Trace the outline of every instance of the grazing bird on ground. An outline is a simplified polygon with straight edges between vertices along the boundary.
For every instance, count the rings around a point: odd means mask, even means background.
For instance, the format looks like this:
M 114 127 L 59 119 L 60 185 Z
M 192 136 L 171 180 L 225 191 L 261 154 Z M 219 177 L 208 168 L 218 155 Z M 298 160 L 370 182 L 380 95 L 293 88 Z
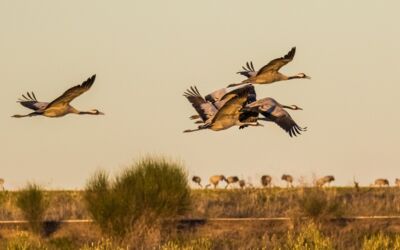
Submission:
M 30 109 L 35 111 L 26 115 L 15 115 L 11 117 L 17 118 L 37 116 L 56 117 L 61 117 L 71 113 L 81 115 L 85 114 L 92 115 L 103 115 L 105 114 L 95 109 L 88 111 L 80 111 L 71 106 L 70 103 L 72 101 L 77 97 L 89 90 L 95 81 L 96 75 L 93 75 L 81 84 L 73 87 L 64 92 L 61 96 L 49 103 L 45 102 L 41 102 L 37 100 L 35 95 L 32 91 L 31 93 L 27 92 L 27 96 L 22 95 L 22 99 L 17 100 L 23 106 Z
M 307 130 L 307 127 L 302 128 L 296 124 L 296 122 L 292 119 L 290 115 L 285 109 L 297 110 L 301 110 L 303 109 L 295 105 L 288 106 L 282 105 L 272 98 L 267 97 L 256 101 L 249 104 L 245 106 L 242 110 L 246 112 L 256 112 L 262 114 L 265 118 L 258 118 L 258 120 L 262 120 L 274 122 L 288 133 L 289 133 L 290 137 L 299 135 L 302 132 Z
M 359 182 L 358 183 L 355 179 L 355 177 L 353 177 L 353 181 L 354 187 L 358 193 L 360 191 Z
M 261 183 L 263 187 L 272 187 L 272 177 L 269 175 L 263 175 L 261 178 Z
M 192 87 L 185 92 L 184 95 L 196 110 L 204 124 L 199 125 L 197 129 L 187 130 L 182 132 L 192 132 L 206 129 L 210 129 L 214 131 L 218 131 L 227 129 L 233 126 L 241 126 L 245 125 L 256 126 L 263 126 L 256 121 L 241 121 L 240 118 L 242 108 L 246 105 L 250 93 L 254 87 L 250 85 L 248 85 L 236 89 L 225 94 L 220 101 L 220 108 L 218 108 L 212 103 L 203 98 L 196 87 Z
M 192 179 L 193 182 L 197 184 L 202 188 L 203 186 L 201 184 L 201 178 L 198 176 L 193 176 Z
M 227 186 L 226 184 L 225 189 L 227 189 L 230 184 L 233 184 L 239 182 L 239 178 L 236 176 L 230 176 L 226 178 Z
M 283 180 L 287 182 L 287 187 L 293 187 L 293 177 L 291 175 L 283 174 L 281 178 Z
M 215 176 L 211 176 L 209 179 L 210 184 L 208 184 L 204 187 L 206 188 L 212 185 L 214 186 L 214 190 L 215 189 L 219 182 L 222 181 L 226 181 L 226 179 L 224 175 L 213 175 Z
M 246 185 L 246 184 L 245 180 L 241 179 L 243 180 L 239 180 L 239 185 L 242 190 Z
M 0 178 L 0 190 L 4 191 L 4 181 L 5 183 L 4 179 Z
M 395 181 L 395 185 L 398 187 L 400 187 L 400 179 L 396 178 Z
M 240 83 L 234 84 L 230 84 L 228 87 L 236 86 L 248 83 L 259 84 L 269 84 L 278 81 L 288 80 L 295 79 L 310 79 L 312 78 L 303 73 L 298 74 L 293 76 L 287 76 L 279 72 L 280 68 L 293 60 L 296 51 L 296 47 L 293 47 L 284 57 L 278 58 L 271 61 L 256 72 L 254 69 L 253 63 L 251 62 L 246 63 L 247 67 L 243 67 L 243 71 L 236 72 L 249 78 Z
M 389 184 L 389 181 L 386 179 L 380 178 L 375 180 L 374 185 L 380 187 L 387 186 L 388 188 Z
M 331 182 L 335 180 L 334 176 L 330 175 L 323 177 L 317 180 L 316 182 L 316 186 L 318 187 L 322 187 L 326 184 L 330 184 Z

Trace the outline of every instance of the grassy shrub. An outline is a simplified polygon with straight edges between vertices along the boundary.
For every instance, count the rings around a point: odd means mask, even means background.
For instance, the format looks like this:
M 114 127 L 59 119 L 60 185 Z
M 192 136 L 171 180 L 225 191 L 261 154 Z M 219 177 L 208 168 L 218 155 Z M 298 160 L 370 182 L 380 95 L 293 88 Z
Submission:
M 314 219 L 323 219 L 335 217 L 340 217 L 344 214 L 342 203 L 337 199 L 336 195 L 331 195 L 326 191 L 314 188 L 309 188 L 304 190 L 300 197 L 298 201 L 299 208 L 302 215 Z
M 326 237 L 319 231 L 317 227 L 313 222 L 309 222 L 301 228 L 299 232 L 295 233 L 293 231 L 289 232 L 287 238 L 287 242 L 284 249 L 303 250 L 327 250 L 334 249 L 333 244 L 330 238 Z
M 47 249 L 42 243 L 40 239 L 36 237 L 25 232 L 18 232 L 14 238 L 13 236 L 13 238 L 3 242 L 3 244 L 0 244 L 0 248 L 2 249 L 13 250 L 38 250 Z
M 113 237 L 123 238 L 128 233 L 133 231 L 134 227 L 140 224 L 142 228 L 148 225 L 154 224 L 162 219 L 171 219 L 182 214 L 189 209 L 190 201 L 190 190 L 187 181 L 187 175 L 181 164 L 169 161 L 164 158 L 154 158 L 148 157 L 138 161 L 130 167 L 124 170 L 112 181 L 105 172 L 97 172 L 89 181 L 86 187 L 85 198 L 89 212 L 94 220 L 100 227 L 103 232 Z
M 2 207 L 6 200 L 6 191 L 0 191 L 0 207 Z
M 120 245 L 116 243 L 112 240 L 108 238 L 104 239 L 102 239 L 97 242 L 91 242 L 93 243 L 83 245 L 80 249 L 81 250 L 122 250 L 129 249 L 129 247 L 121 247 Z
M 197 238 L 199 239 L 195 239 L 188 241 L 183 242 L 175 241 L 169 241 L 160 247 L 161 250 L 209 250 L 214 249 L 213 243 L 211 239 L 205 238 Z
M 28 185 L 18 193 L 16 203 L 17 207 L 21 210 L 24 217 L 27 220 L 32 231 L 39 234 L 43 232 L 43 225 L 44 215 L 46 211 L 49 206 L 49 204 L 46 199 L 42 187 L 36 184 L 32 183 L 28 183 Z
M 400 250 L 400 235 L 397 235 L 393 237 L 391 237 L 388 235 L 381 232 L 379 234 L 373 235 L 369 237 L 365 237 L 362 245 L 362 249 L 365 250 L 376 250 L 387 249 Z

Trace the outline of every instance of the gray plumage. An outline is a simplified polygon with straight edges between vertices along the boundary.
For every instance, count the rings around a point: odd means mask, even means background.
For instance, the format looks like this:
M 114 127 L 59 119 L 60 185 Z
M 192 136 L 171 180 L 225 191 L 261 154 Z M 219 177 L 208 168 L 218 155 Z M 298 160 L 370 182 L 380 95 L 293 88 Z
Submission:
M 219 182 L 224 181 L 226 181 L 226 179 L 224 175 L 214 175 L 209 178 L 209 182 L 211 182 L 204 187 L 207 188 L 212 185 L 214 186 L 214 190 L 216 188 L 219 183 Z
M 260 125 L 255 118 L 255 121 L 240 120 L 241 112 L 242 108 L 248 103 L 249 95 L 255 88 L 251 85 L 247 85 L 235 89 L 226 93 L 218 100 L 219 104 L 218 103 L 219 108 L 218 109 L 214 103 L 203 98 L 196 87 L 192 87 L 185 92 L 184 95 L 196 110 L 200 118 L 204 124 L 199 125 L 197 129 L 190 130 L 186 130 L 183 132 L 191 132 L 205 129 L 209 129 L 216 131 L 227 129 L 233 126 L 244 126 L 242 125 L 260 126 Z M 191 116 L 191 118 L 197 118 L 197 116 Z
M 379 178 L 380 179 L 376 179 L 374 183 L 376 187 L 377 186 L 380 187 L 385 186 L 389 186 L 389 181 L 387 179 Z
M 283 66 L 292 61 L 295 55 L 296 51 L 296 47 L 293 47 L 285 56 L 278 58 L 274 59 L 264 66 L 257 71 L 255 71 L 254 67 L 252 62 L 247 62 L 246 67 L 242 67 L 243 71 L 236 72 L 248 78 L 240 83 L 234 84 L 230 84 L 229 87 L 242 85 L 247 83 L 260 84 L 269 84 L 278 81 L 288 80 L 295 79 L 310 79 L 312 78 L 303 73 L 299 73 L 293 76 L 287 76 L 279 72 L 279 71 Z
M 287 185 L 287 187 L 293 187 L 293 177 L 291 175 L 283 174 L 281 178 L 282 180 L 286 181 Z
M 201 184 L 201 178 L 198 176 L 193 176 L 192 179 L 193 182 L 197 184 L 201 187 L 203 187 Z
M 239 182 L 239 178 L 236 176 L 230 176 L 226 178 L 227 186 L 226 184 L 225 189 L 227 189 L 230 184 L 235 184 L 233 183 Z
M 302 110 L 301 108 L 295 105 L 288 106 L 282 105 L 272 98 L 267 97 L 256 101 L 249 104 L 242 110 L 245 111 L 249 111 L 256 112 L 262 114 L 265 118 L 258 118 L 258 120 L 262 120 L 274 122 L 288 133 L 290 137 L 299 135 L 301 132 L 306 131 L 306 127 L 303 128 L 297 125 L 290 115 L 285 109 Z
M 246 184 L 245 180 L 241 179 L 243 180 L 239 180 L 239 185 L 241 189 L 245 188 Z
M 333 175 L 329 175 L 324 177 L 323 177 L 317 180 L 316 182 L 316 186 L 318 187 L 322 187 L 326 184 L 329 184 L 336 179 L 334 177 Z
M 96 75 L 94 75 L 89 78 L 80 85 L 77 85 L 71 88 L 66 91 L 60 96 L 51 102 L 42 102 L 38 101 L 34 93 L 32 91 L 31 93 L 27 92 L 26 97 L 24 94 L 18 101 L 21 105 L 35 111 L 31 113 L 26 115 L 15 115 L 11 117 L 18 118 L 36 116 L 40 115 L 48 117 L 61 117 L 69 113 L 80 114 L 103 115 L 103 113 L 95 109 L 88 111 L 79 111 L 70 105 L 70 102 L 74 100 L 77 97 L 89 90 L 95 81 Z
M 269 175 L 263 175 L 261 178 L 261 183 L 263 187 L 272 187 L 272 177 Z

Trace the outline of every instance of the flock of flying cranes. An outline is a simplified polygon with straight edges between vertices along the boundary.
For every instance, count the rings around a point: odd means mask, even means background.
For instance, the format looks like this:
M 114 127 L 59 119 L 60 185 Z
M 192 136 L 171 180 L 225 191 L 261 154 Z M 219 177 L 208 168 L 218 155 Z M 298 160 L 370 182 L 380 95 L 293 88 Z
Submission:
M 224 88 L 215 91 L 203 98 L 195 85 L 186 90 L 184 95 L 192 105 L 198 114 L 190 116 L 196 124 L 200 124 L 197 129 L 189 129 L 182 132 L 192 132 L 206 129 L 210 129 L 214 131 L 224 130 L 234 126 L 239 126 L 239 130 L 249 126 L 264 126 L 258 122 L 260 120 L 274 122 L 292 136 L 296 136 L 308 128 L 298 126 L 285 109 L 298 110 L 303 110 L 295 105 L 282 105 L 274 99 L 269 97 L 257 100 L 255 89 L 253 84 L 269 84 L 278 81 L 297 79 L 312 79 L 303 72 L 293 76 L 287 76 L 279 72 L 280 68 L 293 60 L 296 50 L 294 46 L 284 57 L 274 59 L 257 71 L 255 70 L 252 62 L 247 62 L 242 71 L 236 72 L 248 78 L 240 83 L 231 84 Z M 263 117 L 259 117 L 260 113 Z
M 280 58 L 274 59 L 257 71 L 255 70 L 252 62 L 247 62 L 242 71 L 236 72 L 248 78 L 240 83 L 232 84 L 225 88 L 219 89 L 204 97 L 203 98 L 195 85 L 185 92 L 184 95 L 197 111 L 198 115 L 192 115 L 189 119 L 194 119 L 196 124 L 200 124 L 197 129 L 186 130 L 183 132 L 191 132 L 206 129 L 210 129 L 214 131 L 218 131 L 227 129 L 233 126 L 237 126 L 242 129 L 248 126 L 264 126 L 257 121 L 261 120 L 274 122 L 287 132 L 291 137 L 296 136 L 307 129 L 298 126 L 285 109 L 298 110 L 303 110 L 295 105 L 282 105 L 272 98 L 268 97 L 257 100 L 255 89 L 253 84 L 269 84 L 278 81 L 297 79 L 310 79 L 310 77 L 303 73 L 292 76 L 286 76 L 279 72 L 280 68 L 293 60 L 296 50 L 294 46 L 286 55 Z M 74 114 L 105 115 L 96 109 L 85 111 L 80 111 L 71 106 L 70 102 L 90 89 L 96 78 L 95 74 L 81 84 L 73 87 L 64 92 L 61 96 L 50 102 L 42 102 L 37 100 L 34 92 L 28 92 L 24 95 L 18 101 L 21 105 L 34 111 L 25 115 L 13 115 L 12 117 L 17 118 L 37 116 L 56 117 L 61 117 L 71 113 Z M 259 118 L 259 113 L 263 116 Z

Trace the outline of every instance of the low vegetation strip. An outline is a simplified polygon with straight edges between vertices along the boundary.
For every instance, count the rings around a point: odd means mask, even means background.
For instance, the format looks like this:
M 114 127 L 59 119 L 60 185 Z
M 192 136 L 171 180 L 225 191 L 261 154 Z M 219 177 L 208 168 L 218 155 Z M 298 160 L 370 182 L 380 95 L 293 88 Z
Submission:
M 292 217 L 300 208 L 304 204 L 304 198 L 314 189 L 310 188 L 293 188 L 289 189 L 283 188 L 260 188 L 256 189 L 246 189 L 242 190 L 234 189 L 224 190 L 220 189 L 212 190 L 197 189 L 191 191 L 190 197 L 192 205 L 190 211 L 185 215 L 189 218 L 242 218 L 255 217 L 259 218 Z M 311 206 L 317 207 L 326 205 L 326 201 L 324 198 L 328 199 L 328 203 L 332 201 L 340 204 L 341 208 L 341 217 L 367 216 L 393 216 L 400 215 L 400 189 L 395 187 L 387 188 L 379 188 L 361 187 L 359 191 L 350 187 L 331 187 L 323 190 L 315 196 L 311 195 Z M 75 219 L 91 219 L 83 199 L 83 191 L 50 191 L 48 190 L 43 192 L 48 201 L 49 205 L 44 215 L 44 220 L 52 220 L 57 221 Z M 19 193 L 18 191 L 5 191 L 0 206 L 0 220 L 24 220 L 23 215 L 16 205 L 16 201 Z
M 177 220 L 179 224 L 179 222 L 194 222 L 198 221 L 211 222 L 250 222 L 255 221 L 253 222 L 262 221 L 288 221 L 293 218 L 287 217 L 275 217 L 265 218 L 261 217 L 259 218 L 185 218 Z M 396 215 L 392 216 L 353 216 L 336 218 L 332 218 L 329 220 L 388 220 L 400 220 L 400 216 Z M 93 219 L 80 219 L 82 220 L 75 219 L 70 220 L 61 220 L 56 222 L 61 223 L 70 224 L 77 223 L 93 223 Z M 3 224 L 26 224 L 30 222 L 26 220 L 10 220 L 8 221 L 0 221 L 0 225 Z M 309 218 L 304 217 L 300 219 L 306 220 Z

